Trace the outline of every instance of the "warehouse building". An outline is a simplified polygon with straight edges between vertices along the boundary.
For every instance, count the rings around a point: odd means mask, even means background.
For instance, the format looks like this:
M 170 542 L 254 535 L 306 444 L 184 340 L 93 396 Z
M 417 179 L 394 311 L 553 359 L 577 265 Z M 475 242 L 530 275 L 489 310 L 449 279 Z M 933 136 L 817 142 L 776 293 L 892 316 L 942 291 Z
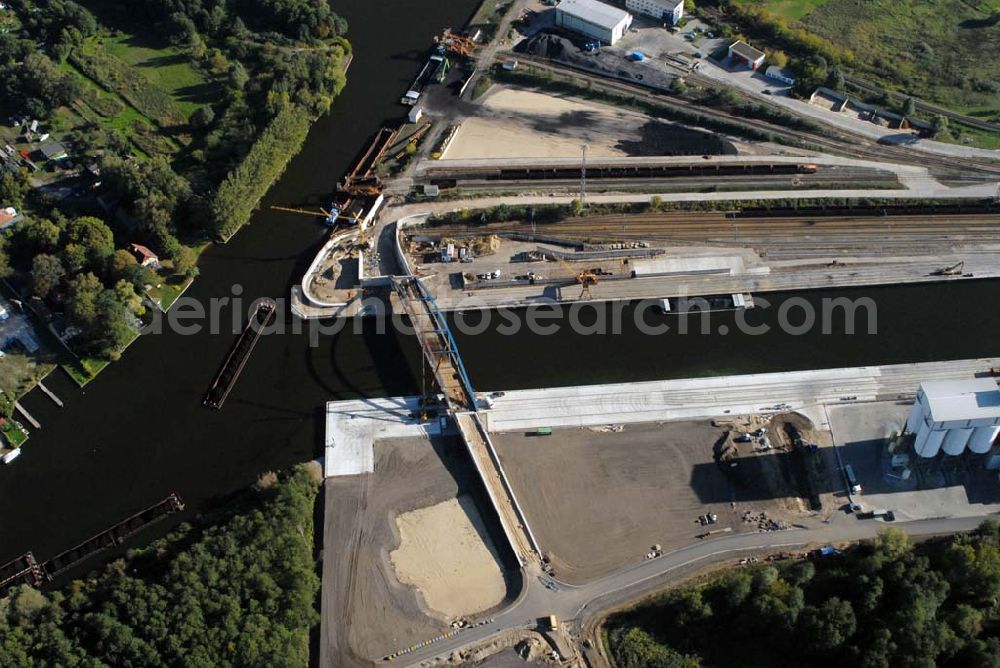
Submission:
M 730 45 L 728 49 L 728 54 L 730 61 L 734 66 L 744 65 L 755 71 L 762 66 L 765 60 L 765 53 L 753 47 L 741 40 L 739 40 Z
M 683 16 L 684 0 L 626 0 L 625 5 L 627 10 L 639 14 L 651 17 L 655 20 L 673 25 L 677 25 Z
M 632 17 L 628 12 L 594 0 L 563 0 L 556 8 L 555 25 L 611 45 L 622 38 L 632 23 Z
M 942 451 L 947 455 L 953 456 L 962 454 L 966 449 L 975 454 L 987 454 L 1000 432 L 1000 391 L 992 378 L 976 378 L 962 381 L 936 381 L 922 383 L 906 424 L 906 431 L 916 435 L 914 447 L 917 454 L 924 458 L 934 458 Z

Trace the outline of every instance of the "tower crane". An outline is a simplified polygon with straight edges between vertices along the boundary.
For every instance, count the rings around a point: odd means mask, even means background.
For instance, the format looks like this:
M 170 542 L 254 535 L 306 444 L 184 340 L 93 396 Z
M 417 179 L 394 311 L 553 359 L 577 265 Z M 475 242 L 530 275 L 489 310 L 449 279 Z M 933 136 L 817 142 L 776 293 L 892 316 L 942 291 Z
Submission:
M 592 298 L 591 288 L 597 284 L 599 280 L 598 275 L 591 270 L 578 270 L 557 255 L 553 253 L 551 255 L 561 266 L 569 271 L 574 277 L 576 283 L 582 286 L 582 290 L 577 299 L 579 300 L 585 297 Z

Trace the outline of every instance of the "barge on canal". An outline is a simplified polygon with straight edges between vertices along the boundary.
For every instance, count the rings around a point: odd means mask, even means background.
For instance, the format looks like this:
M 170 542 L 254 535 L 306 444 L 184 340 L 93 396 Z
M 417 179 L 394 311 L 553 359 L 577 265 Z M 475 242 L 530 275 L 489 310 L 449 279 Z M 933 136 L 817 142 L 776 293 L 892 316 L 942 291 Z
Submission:
M 247 323 L 205 396 L 204 405 L 217 410 L 221 408 L 247 362 L 261 334 L 262 330 L 272 322 L 276 314 L 276 301 L 269 299 L 259 299 Z

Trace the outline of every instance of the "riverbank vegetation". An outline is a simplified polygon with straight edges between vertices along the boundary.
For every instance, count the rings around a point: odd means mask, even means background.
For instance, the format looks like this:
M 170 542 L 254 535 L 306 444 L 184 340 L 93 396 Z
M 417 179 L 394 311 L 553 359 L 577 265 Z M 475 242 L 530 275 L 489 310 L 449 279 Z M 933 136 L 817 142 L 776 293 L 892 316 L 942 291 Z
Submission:
M 46 594 L 24 586 L 0 602 L 0 665 L 25 667 L 62 665 L 161 666 L 308 666 L 308 630 L 317 623 L 316 598 L 320 586 L 313 557 L 313 512 L 321 476 L 313 464 L 299 466 L 284 475 L 264 474 L 252 492 L 244 494 L 229 514 L 204 527 L 184 525 L 164 539 L 109 565 L 104 572 Z
M 216 234 L 225 239 L 231 237 L 249 218 L 251 212 L 270 186 L 283 171 L 290 157 L 300 149 L 305 140 L 309 127 L 309 120 L 306 112 L 303 108 L 289 106 L 282 110 L 271 122 L 237 168 L 230 172 L 219 188 L 212 205 L 212 218 Z
M 262 197 L 302 146 L 311 121 L 328 110 L 344 84 L 351 47 L 343 36 L 348 26 L 324 0 L 139 0 L 20 0 L 2 11 L 8 23 L 0 36 L 0 117 L 21 122 L 0 124 L 0 145 L 17 149 L 0 160 L 0 206 L 15 206 L 25 216 L 0 247 L 0 274 L 11 273 L 24 298 L 38 297 L 54 319 L 63 315 L 83 332 L 68 344 L 85 360 L 76 371 L 85 377 L 121 352 L 126 330 L 116 325 L 128 316 L 109 296 L 96 301 L 98 317 L 74 308 L 78 293 L 71 289 L 79 274 L 91 274 L 109 291 L 122 279 L 162 308 L 169 305 L 197 273 L 197 255 L 212 240 L 225 240 L 247 222 Z M 111 243 L 81 271 L 79 243 L 64 235 L 67 220 L 91 219 L 109 228 Z M 119 276 L 110 268 L 112 257 L 135 242 L 157 254 L 160 269 Z M 122 290 L 118 302 L 132 302 Z
M 997 630 L 1000 619 L 1000 523 L 988 521 L 973 533 L 912 545 L 905 533 L 892 527 L 846 552 L 807 561 L 786 561 L 732 570 L 673 591 L 654 602 L 610 619 L 604 630 L 606 645 L 618 668 L 725 666 L 913 666 L 995 667 L 1000 648 Z

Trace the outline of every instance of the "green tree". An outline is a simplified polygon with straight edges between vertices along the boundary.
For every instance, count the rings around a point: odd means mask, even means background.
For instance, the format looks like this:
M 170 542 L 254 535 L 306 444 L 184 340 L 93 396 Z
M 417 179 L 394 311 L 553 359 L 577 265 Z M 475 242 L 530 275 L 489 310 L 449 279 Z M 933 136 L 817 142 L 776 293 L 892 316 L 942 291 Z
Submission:
M 853 609 L 849 603 L 836 597 L 832 597 L 818 607 L 806 606 L 799 617 L 797 629 L 798 638 L 805 644 L 806 648 L 818 654 L 833 650 L 844 644 L 855 633 L 857 622 Z
M 115 251 L 113 234 L 109 227 L 100 219 L 92 217 L 80 217 L 69 222 L 66 232 L 66 237 L 69 244 L 77 244 L 82 248 L 87 263 L 91 268 L 102 269 L 109 260 Z
M 908 96 L 905 100 L 901 110 L 901 113 L 905 116 L 909 117 L 914 115 L 916 112 L 916 103 L 914 98 Z
M 879 531 L 878 535 L 874 540 L 874 547 L 877 552 L 892 559 L 898 559 L 909 553 L 912 549 L 909 537 L 905 532 L 898 528 L 894 527 L 889 527 Z
M 947 135 L 949 131 L 949 123 L 948 118 L 942 115 L 937 115 L 933 118 L 932 125 L 932 135 L 935 137 L 943 137 Z
M 69 281 L 65 303 L 69 317 L 75 324 L 83 328 L 92 327 L 97 318 L 97 299 L 103 289 L 101 282 L 96 275 L 90 272 L 76 275 Z
M 48 253 L 57 251 L 61 234 L 60 228 L 49 220 L 29 218 L 16 225 L 11 241 L 11 253 L 23 262 L 29 262 L 34 255 L 44 252 Z
M 174 268 L 177 273 L 190 278 L 196 277 L 198 273 L 197 263 L 198 257 L 194 250 L 183 245 L 178 252 L 173 256 Z
M 646 631 L 638 628 L 631 628 L 615 643 L 614 664 L 620 668 L 696 668 L 700 667 L 700 661 L 695 657 L 684 655 L 669 647 L 656 642 Z
M 834 90 L 843 91 L 845 87 L 845 78 L 840 68 L 835 66 L 836 67 L 831 68 L 826 82 L 828 87 Z
M 0 207 L 6 207 L 11 206 L 19 209 L 23 206 L 25 196 L 31 188 L 27 171 L 23 169 L 14 173 L 8 172 L 4 172 L 2 177 L 0 177 Z
M 7 251 L 7 240 L 5 236 L 0 235 L 0 279 L 9 277 L 13 272 L 13 268 L 11 265 L 10 258 Z
M 47 254 L 40 254 L 33 259 L 31 270 L 31 289 L 33 294 L 39 297 L 44 298 L 59 285 L 66 273 L 61 261 L 55 256 Z
M 215 120 L 215 114 L 211 107 L 207 105 L 200 107 L 193 112 L 190 118 L 190 122 L 193 127 L 197 129 L 203 129 L 208 127 Z

